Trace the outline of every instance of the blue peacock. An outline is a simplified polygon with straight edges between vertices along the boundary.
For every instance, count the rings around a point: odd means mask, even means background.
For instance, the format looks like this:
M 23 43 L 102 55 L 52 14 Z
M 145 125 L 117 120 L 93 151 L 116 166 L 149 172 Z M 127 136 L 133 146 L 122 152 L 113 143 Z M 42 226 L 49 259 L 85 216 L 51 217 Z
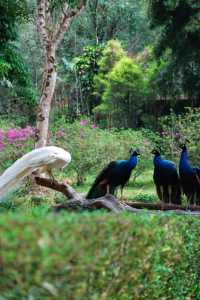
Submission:
M 88 199 L 93 199 L 104 196 L 105 195 L 109 193 L 114 194 L 117 188 L 121 186 L 121 193 L 127 182 L 128 182 L 131 175 L 133 169 L 136 167 L 137 163 L 137 157 L 139 154 L 139 152 L 135 150 L 133 150 L 130 157 L 128 160 L 118 160 L 110 162 L 100 173 L 95 180 L 93 184 L 86 197 Z
M 155 148 L 152 152 L 154 155 L 153 164 L 154 162 L 154 172 L 153 177 L 156 188 L 157 193 L 160 200 L 162 204 L 167 203 L 172 204 L 176 204 L 180 205 L 181 203 L 181 193 L 180 182 L 176 166 L 172 161 L 166 160 L 162 158 L 160 152 L 156 149 Z
M 191 166 L 190 162 L 189 161 L 189 157 L 186 144 L 184 144 L 179 147 L 182 149 L 180 159 L 179 166 L 179 170 L 181 185 L 184 193 L 188 199 L 189 204 L 196 205 L 200 205 L 200 168 Z

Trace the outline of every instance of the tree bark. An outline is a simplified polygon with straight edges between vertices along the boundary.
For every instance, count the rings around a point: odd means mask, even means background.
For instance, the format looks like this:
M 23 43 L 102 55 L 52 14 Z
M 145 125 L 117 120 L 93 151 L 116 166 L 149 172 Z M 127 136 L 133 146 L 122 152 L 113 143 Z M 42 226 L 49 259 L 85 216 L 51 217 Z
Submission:
M 51 108 L 51 104 L 55 89 L 57 76 L 56 65 L 56 51 L 59 45 L 63 39 L 65 33 L 68 29 L 73 19 L 83 10 L 84 6 L 84 1 L 80 1 L 80 5 L 77 6 L 77 9 L 72 9 L 67 5 L 62 9 L 62 13 L 57 24 L 53 24 L 51 13 L 49 7 L 49 0 L 37 0 L 37 8 L 38 12 L 37 17 L 37 25 L 43 49 L 44 55 L 44 62 L 45 60 L 43 75 L 43 79 L 40 99 L 37 114 L 36 125 L 35 144 L 35 148 L 46 147 L 48 140 L 49 116 Z
M 42 91 L 38 109 L 37 116 L 37 121 L 36 126 L 37 130 L 36 135 L 37 139 L 36 140 L 36 148 L 38 148 L 43 147 L 47 145 L 48 136 L 49 120 L 49 116 L 51 108 L 51 104 L 55 88 L 57 76 L 57 74 L 55 62 L 55 50 L 54 46 L 50 45 L 46 52 L 46 59 L 43 76 L 43 80 Z

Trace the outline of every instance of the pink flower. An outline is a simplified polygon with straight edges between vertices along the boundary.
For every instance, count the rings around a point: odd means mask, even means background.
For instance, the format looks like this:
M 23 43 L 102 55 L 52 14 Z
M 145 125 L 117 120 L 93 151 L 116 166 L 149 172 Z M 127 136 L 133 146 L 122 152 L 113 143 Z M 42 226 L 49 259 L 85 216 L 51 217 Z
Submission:
M 0 141 L 4 141 L 3 140 L 5 137 L 5 132 L 1 130 L 0 131 Z
M 84 131 L 81 131 L 80 134 L 80 138 L 84 139 L 85 137 Z
M 5 147 L 5 146 L 1 141 L 0 143 L 0 151 L 4 149 Z
M 15 146 L 16 148 L 20 148 L 24 146 L 21 144 L 16 144 Z
M 90 128 L 91 127 L 93 129 L 95 129 L 97 126 L 95 124 L 91 124 Z
M 8 139 L 10 143 L 14 142 L 18 139 L 19 135 L 17 129 L 13 128 L 15 129 L 9 129 L 7 132 L 7 139 Z
M 80 120 L 80 125 L 83 126 L 87 124 L 87 121 L 85 120 Z
M 25 141 L 34 134 L 34 129 L 30 126 L 28 126 L 24 128 L 12 128 L 8 130 L 6 134 L 7 138 L 10 143 L 15 143 L 17 141 Z
M 59 130 L 56 134 L 57 138 L 61 138 L 65 136 L 65 134 L 63 130 Z
M 168 136 L 170 134 L 166 131 L 163 131 L 162 134 L 164 136 Z

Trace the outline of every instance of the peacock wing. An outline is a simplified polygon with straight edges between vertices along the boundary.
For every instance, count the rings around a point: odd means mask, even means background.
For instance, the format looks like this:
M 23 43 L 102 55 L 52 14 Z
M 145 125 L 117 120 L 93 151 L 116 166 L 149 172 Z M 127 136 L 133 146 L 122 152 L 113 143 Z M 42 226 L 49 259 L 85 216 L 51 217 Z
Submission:
M 117 161 L 112 161 L 102 170 L 96 178 L 86 197 L 88 199 L 93 199 L 104 196 L 106 193 L 107 184 L 117 166 Z

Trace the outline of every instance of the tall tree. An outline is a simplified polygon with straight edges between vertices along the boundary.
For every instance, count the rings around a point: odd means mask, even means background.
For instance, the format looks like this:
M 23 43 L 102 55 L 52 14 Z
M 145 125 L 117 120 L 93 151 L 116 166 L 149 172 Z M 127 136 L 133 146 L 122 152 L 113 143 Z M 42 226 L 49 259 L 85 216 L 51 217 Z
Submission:
M 1 86 L 0 97 L 0 113 L 7 114 L 14 112 L 25 112 L 25 108 L 34 105 L 36 99 L 34 90 L 28 68 L 21 54 L 17 45 L 19 27 L 22 23 L 26 24 L 29 19 L 29 7 L 26 0 L 16 1 L 18 0 L 7 0 L 5 1 L 0 1 L 0 71 L 0 82 Z
M 161 0 L 149 0 L 149 12 L 151 20 L 151 24 L 153 28 L 158 28 L 160 32 L 158 36 L 157 43 L 155 46 L 155 53 L 158 58 L 162 58 L 166 63 L 159 74 L 159 83 L 164 94 L 172 95 L 185 96 L 194 101 L 199 101 L 200 97 L 200 53 L 199 55 L 200 41 L 199 37 L 200 35 L 200 2 L 192 0 L 181 0 L 177 1 Z
M 49 116 L 51 105 L 52 100 L 55 88 L 57 75 L 56 64 L 56 51 L 59 45 L 63 39 L 65 33 L 68 29 L 72 21 L 83 9 L 85 5 L 86 0 L 79 0 L 75 1 L 73 0 L 65 2 L 61 0 L 57 1 L 51 0 L 37 0 L 37 21 L 38 31 L 40 35 L 42 45 L 44 54 L 44 68 L 42 82 L 41 98 L 40 99 L 37 115 L 36 134 L 36 142 L 35 147 L 37 148 L 45 146 L 47 143 L 48 136 Z M 60 15 L 58 15 L 58 11 L 60 11 Z

